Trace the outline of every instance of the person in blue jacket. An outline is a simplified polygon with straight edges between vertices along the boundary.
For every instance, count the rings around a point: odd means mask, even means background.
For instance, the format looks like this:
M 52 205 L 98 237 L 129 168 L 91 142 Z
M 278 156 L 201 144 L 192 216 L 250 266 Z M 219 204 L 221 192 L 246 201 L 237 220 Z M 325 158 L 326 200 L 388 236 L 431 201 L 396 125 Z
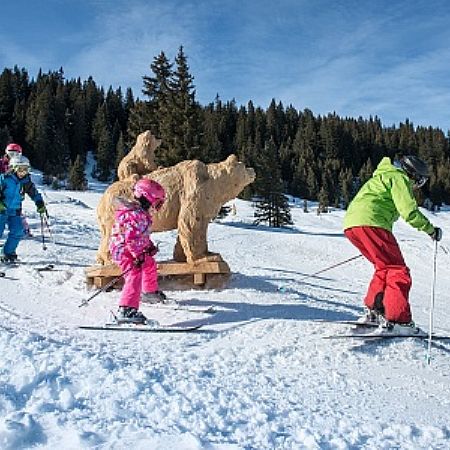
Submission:
M 17 260 L 16 250 L 19 243 L 24 234 L 21 213 L 22 215 L 22 203 L 26 193 L 34 202 L 37 208 L 38 213 L 43 214 L 48 214 L 41 195 L 36 188 L 29 174 L 30 164 L 28 158 L 22 155 L 18 155 L 10 160 L 10 169 L 8 173 L 0 175 L 0 238 L 3 237 L 5 226 L 8 225 L 9 232 L 3 249 L 3 253 L 0 258 L 2 262 L 13 262 Z

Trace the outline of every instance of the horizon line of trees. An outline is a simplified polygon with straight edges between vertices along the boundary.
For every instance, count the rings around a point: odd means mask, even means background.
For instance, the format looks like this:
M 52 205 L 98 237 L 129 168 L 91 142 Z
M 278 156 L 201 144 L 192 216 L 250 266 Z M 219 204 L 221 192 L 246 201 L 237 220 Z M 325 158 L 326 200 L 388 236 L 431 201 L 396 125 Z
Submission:
M 246 165 L 256 168 L 257 180 L 242 193 L 245 198 L 260 197 L 273 203 L 279 192 L 319 202 L 323 206 L 346 207 L 360 186 L 368 179 L 383 156 L 397 157 L 401 154 L 416 154 L 429 164 L 431 176 L 423 195 L 436 205 L 450 204 L 450 135 L 435 127 L 414 126 L 408 119 L 396 126 L 383 126 L 378 117 L 341 117 L 332 111 L 326 115 L 316 115 L 309 109 L 300 110 L 273 100 L 266 110 L 252 103 L 238 106 L 234 100 L 222 101 L 218 95 L 209 105 L 200 105 L 196 99 L 195 87 L 184 50 L 181 45 L 172 63 L 163 51 L 150 64 L 150 73 L 143 76 L 143 99 L 135 98 L 130 87 L 123 94 L 121 86 L 115 90 L 111 87 L 106 91 L 91 78 L 65 80 L 63 68 L 45 73 L 41 72 L 32 80 L 25 68 L 5 68 L 0 75 L 0 149 L 12 141 L 22 145 L 33 166 L 42 171 L 47 180 L 67 180 L 71 189 L 86 189 L 84 174 L 87 152 L 93 152 L 96 162 L 93 175 L 101 181 L 113 180 L 118 163 L 134 144 L 138 134 L 148 129 L 163 141 L 156 156 L 160 165 L 169 166 L 186 159 L 200 159 L 206 163 L 221 161 L 234 152 Z

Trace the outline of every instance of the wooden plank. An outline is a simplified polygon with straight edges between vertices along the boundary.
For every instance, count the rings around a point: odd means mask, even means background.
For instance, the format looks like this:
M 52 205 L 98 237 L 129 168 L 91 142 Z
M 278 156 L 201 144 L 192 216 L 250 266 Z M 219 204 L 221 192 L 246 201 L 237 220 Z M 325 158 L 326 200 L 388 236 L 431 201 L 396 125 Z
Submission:
M 202 273 L 194 273 L 193 277 L 193 281 L 195 285 L 204 285 L 206 281 L 206 274 Z
M 158 276 L 193 275 L 193 283 L 196 285 L 204 285 L 206 282 L 206 274 L 230 274 L 230 270 L 228 264 L 223 261 L 203 261 L 192 264 L 184 263 L 173 261 L 164 261 L 157 264 Z M 94 266 L 90 267 L 85 270 L 87 283 L 95 285 L 97 288 L 101 288 L 108 284 L 112 279 L 121 275 L 121 270 L 115 263 L 103 266 Z M 116 288 L 120 287 L 122 283 L 118 282 L 115 286 Z
M 212 273 L 231 273 L 228 264 L 223 261 L 206 261 L 195 264 L 191 264 L 172 261 L 165 261 L 157 264 L 158 274 L 163 276 L 166 275 L 185 275 L 199 273 L 199 274 Z M 111 277 L 115 277 L 121 274 L 120 268 L 115 263 L 103 266 L 91 266 L 85 270 L 86 276 L 90 278 L 98 276 Z
M 199 273 L 197 274 L 214 273 L 231 273 L 228 264 L 223 261 L 219 262 L 214 261 L 210 262 L 204 262 L 197 264 L 192 264 L 176 262 L 168 261 L 170 262 L 164 262 L 158 263 L 158 273 L 161 275 L 183 275 L 192 274 Z
M 115 264 L 107 264 L 109 265 L 101 266 L 92 266 L 85 269 L 86 276 L 89 277 L 102 276 L 106 276 L 115 277 L 120 275 L 121 271 L 119 267 Z

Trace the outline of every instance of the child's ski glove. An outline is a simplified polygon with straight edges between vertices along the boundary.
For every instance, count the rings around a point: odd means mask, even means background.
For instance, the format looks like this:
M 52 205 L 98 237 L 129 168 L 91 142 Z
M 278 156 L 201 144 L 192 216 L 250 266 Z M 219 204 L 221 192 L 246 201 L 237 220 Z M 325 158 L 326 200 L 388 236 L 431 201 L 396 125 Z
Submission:
M 37 211 L 39 214 L 43 214 L 48 215 L 47 209 L 46 208 L 44 202 L 38 202 L 36 203 Z
M 149 245 L 144 252 L 146 254 L 150 256 L 153 256 L 157 254 L 159 250 L 158 246 L 155 246 L 151 241 Z
M 145 254 L 141 254 L 143 255 L 140 255 L 135 258 L 133 263 L 135 267 L 140 268 L 143 264 L 145 260 Z

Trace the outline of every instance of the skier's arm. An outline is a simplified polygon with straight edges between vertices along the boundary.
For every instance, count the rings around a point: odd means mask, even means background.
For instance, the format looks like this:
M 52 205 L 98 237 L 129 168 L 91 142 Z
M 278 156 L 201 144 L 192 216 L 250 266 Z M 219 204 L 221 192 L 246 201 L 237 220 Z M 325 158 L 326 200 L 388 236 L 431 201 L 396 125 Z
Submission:
M 434 227 L 430 222 L 420 211 L 412 191 L 411 185 L 407 177 L 401 174 L 399 174 L 392 178 L 391 192 L 393 201 L 401 217 L 410 225 L 420 231 L 423 231 L 431 235 L 434 231 Z
M 134 258 L 138 258 L 142 256 L 146 247 L 146 241 L 144 238 L 143 234 L 145 230 L 143 228 L 143 223 L 141 215 L 136 211 L 131 211 L 124 215 L 123 220 L 124 220 L 123 224 L 121 228 L 123 229 L 125 245 Z
M 34 184 L 34 183 L 30 180 L 23 184 L 23 192 L 27 194 L 36 205 L 39 203 L 43 203 L 43 200 L 41 195 L 37 189 L 36 188 Z
M 42 197 L 38 190 L 36 188 L 34 184 L 31 180 L 30 180 L 23 185 L 23 192 L 27 194 L 32 200 L 35 204 L 37 208 L 37 211 L 41 214 L 47 214 L 47 211 Z

